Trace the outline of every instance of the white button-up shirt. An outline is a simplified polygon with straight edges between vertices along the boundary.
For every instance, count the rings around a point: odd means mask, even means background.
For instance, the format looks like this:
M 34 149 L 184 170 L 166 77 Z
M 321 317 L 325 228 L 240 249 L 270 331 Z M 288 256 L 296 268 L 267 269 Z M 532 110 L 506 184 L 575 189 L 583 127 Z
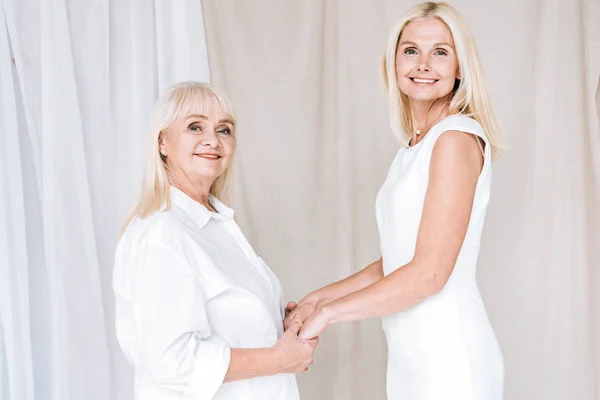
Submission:
M 259 400 L 299 400 L 295 375 L 285 374 L 223 383 L 229 365 L 231 348 L 266 348 L 274 345 L 283 333 L 282 321 L 284 317 L 283 297 L 279 281 L 250 246 L 233 218 L 233 211 L 211 195 L 209 202 L 219 213 L 214 213 L 172 186 L 170 196 L 172 206 L 145 219 L 135 219 L 128 227 L 118 244 L 113 275 L 113 287 L 116 298 L 116 329 L 118 341 L 128 360 L 135 368 L 135 400 L 212 399 Z

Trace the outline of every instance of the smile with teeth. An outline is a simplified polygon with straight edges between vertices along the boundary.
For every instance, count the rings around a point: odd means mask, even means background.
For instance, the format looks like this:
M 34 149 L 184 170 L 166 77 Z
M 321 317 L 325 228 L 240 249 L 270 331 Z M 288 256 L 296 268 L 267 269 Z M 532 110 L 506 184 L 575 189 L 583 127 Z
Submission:
M 426 84 L 431 84 L 437 82 L 437 80 L 433 79 L 415 78 L 410 78 L 413 82 L 417 83 Z
M 194 155 L 204 158 L 214 160 L 218 159 L 222 156 L 216 155 L 218 154 L 201 153 L 197 153 Z

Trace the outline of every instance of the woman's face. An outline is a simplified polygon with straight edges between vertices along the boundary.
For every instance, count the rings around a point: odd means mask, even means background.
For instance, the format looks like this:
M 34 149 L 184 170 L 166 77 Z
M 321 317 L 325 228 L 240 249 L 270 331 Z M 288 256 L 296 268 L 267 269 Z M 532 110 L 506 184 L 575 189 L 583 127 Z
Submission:
M 201 182 L 205 185 L 211 186 L 215 179 L 224 173 L 229 165 L 235 149 L 234 123 L 232 117 L 216 112 L 212 112 L 205 115 L 195 114 L 177 117 L 161 135 L 160 144 L 160 152 L 166 159 L 170 172 L 176 180 L 184 179 L 192 183 L 197 183 Z
M 453 89 L 456 78 L 460 79 L 458 67 L 458 60 L 455 52 L 452 34 L 446 24 L 437 18 L 413 21 L 406 25 L 400 37 L 396 58 L 397 78 L 399 89 L 413 101 L 421 101 L 430 102 L 448 95 Z

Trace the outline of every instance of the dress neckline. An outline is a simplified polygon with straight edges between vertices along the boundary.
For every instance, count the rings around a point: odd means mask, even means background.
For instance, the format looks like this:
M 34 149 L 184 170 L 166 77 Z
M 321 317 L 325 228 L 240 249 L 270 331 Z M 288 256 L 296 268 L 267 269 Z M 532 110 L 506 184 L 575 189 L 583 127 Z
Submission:
M 453 114 L 447 116 L 435 124 L 424 134 L 423 138 L 419 142 L 412 146 L 410 146 L 410 142 L 412 138 L 408 141 L 406 148 L 408 150 L 412 150 L 418 148 L 419 145 L 424 141 L 425 141 L 432 131 L 442 123 L 450 118 L 454 117 L 461 114 Z

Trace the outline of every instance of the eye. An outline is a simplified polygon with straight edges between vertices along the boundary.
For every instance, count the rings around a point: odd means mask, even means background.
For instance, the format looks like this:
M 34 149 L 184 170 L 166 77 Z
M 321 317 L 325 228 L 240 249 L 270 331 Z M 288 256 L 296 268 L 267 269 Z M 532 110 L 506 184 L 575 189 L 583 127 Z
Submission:
M 218 134 L 224 135 L 226 136 L 231 135 L 231 129 L 227 127 L 221 127 L 223 128 L 219 128 L 217 131 Z
M 199 133 L 200 132 L 204 130 L 204 128 L 201 124 L 197 123 L 193 123 L 187 128 L 191 131 Z
M 437 49 L 434 53 L 434 55 L 443 56 L 447 56 L 448 54 L 446 50 L 442 49 Z
M 407 48 L 404 50 L 404 54 L 411 55 L 413 55 L 417 53 L 416 50 L 417 49 L 411 48 Z

